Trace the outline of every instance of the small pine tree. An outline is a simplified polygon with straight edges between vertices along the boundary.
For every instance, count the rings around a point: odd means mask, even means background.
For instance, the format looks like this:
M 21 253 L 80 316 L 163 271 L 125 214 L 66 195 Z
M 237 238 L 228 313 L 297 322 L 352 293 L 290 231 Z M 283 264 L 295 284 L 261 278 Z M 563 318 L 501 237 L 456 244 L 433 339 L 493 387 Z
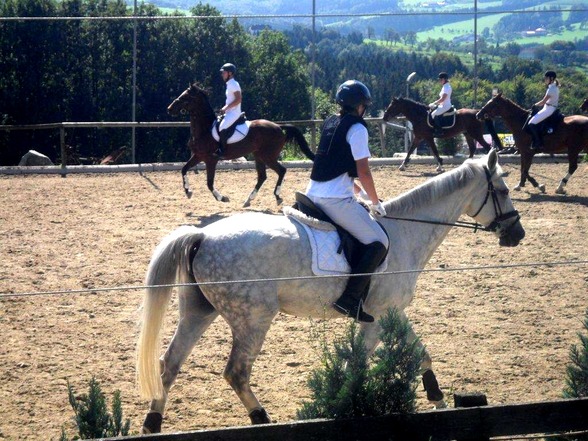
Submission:
M 78 429 L 80 439 L 91 439 L 120 436 L 125 436 L 129 434 L 130 422 L 128 418 L 123 426 L 123 415 L 120 394 L 118 390 L 114 392 L 112 407 L 112 415 L 108 413 L 106 403 L 105 397 L 97 380 L 93 376 L 89 383 L 89 394 L 76 398 L 73 387 L 67 382 L 69 401 L 75 413 L 75 418 Z M 62 431 L 61 440 L 66 440 L 65 431 Z
M 566 365 L 566 386 L 563 391 L 563 398 L 573 398 L 588 397 L 588 336 L 581 333 L 577 333 L 580 340 L 580 346 L 574 345 L 570 348 L 570 356 L 571 364 Z M 588 435 L 572 435 L 558 438 L 559 440 L 574 441 L 588 441 Z M 588 332 L 588 309 L 586 309 L 583 325 L 584 329 Z
M 566 398 L 571 398 L 588 397 L 588 336 L 581 333 L 577 333 L 580 340 L 580 346 L 574 345 L 570 348 L 570 355 L 571 363 L 566 368 L 566 387 L 564 388 L 563 395 Z M 588 309 L 586 309 L 585 316 L 583 323 L 584 329 L 588 332 Z
M 342 339 L 335 341 L 333 351 L 326 346 L 323 348 L 322 367 L 312 373 L 308 383 L 312 393 L 312 401 L 304 403 L 297 413 L 298 419 L 328 418 L 348 418 L 366 416 L 377 416 L 393 412 L 409 412 L 415 410 L 416 388 L 416 378 L 425 353 L 418 349 L 415 342 L 408 343 L 410 326 L 406 320 L 402 320 L 396 309 L 392 309 L 379 321 L 382 328 L 381 338 L 382 344 L 370 359 L 367 354 L 362 333 L 358 331 L 357 325 L 353 322 Z

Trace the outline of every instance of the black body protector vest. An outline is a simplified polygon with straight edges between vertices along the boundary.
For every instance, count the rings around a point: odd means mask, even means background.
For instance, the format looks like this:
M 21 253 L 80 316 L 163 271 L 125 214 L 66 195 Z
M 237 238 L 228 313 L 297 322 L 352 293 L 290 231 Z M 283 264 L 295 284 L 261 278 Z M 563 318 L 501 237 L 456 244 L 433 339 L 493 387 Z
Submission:
M 352 125 L 359 123 L 367 128 L 367 125 L 363 118 L 353 115 L 347 114 L 343 116 L 337 115 L 332 115 L 325 121 L 311 174 L 311 179 L 315 181 L 322 182 L 328 181 L 337 177 L 346 172 L 352 177 L 357 177 L 357 170 L 356 163 L 353 157 L 350 144 L 347 142 L 346 137 L 348 131 Z

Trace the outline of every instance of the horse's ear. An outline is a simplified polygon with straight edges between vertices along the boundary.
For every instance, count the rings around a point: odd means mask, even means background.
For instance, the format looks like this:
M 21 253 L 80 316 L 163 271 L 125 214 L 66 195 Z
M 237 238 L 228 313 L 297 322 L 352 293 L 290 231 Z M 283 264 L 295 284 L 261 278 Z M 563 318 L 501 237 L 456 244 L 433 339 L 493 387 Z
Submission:
M 498 158 L 498 156 L 495 148 L 492 148 L 488 154 L 487 162 L 487 166 L 491 174 L 494 173 L 497 164 Z

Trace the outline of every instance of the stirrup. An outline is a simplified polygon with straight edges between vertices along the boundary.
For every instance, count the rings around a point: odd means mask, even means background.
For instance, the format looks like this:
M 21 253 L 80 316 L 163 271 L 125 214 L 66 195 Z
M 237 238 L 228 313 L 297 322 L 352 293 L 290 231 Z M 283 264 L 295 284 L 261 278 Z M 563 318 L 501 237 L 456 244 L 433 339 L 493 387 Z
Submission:
M 353 318 L 360 322 L 371 323 L 375 321 L 374 317 L 370 315 L 363 311 L 363 308 L 359 305 L 348 309 L 334 302 L 333 305 L 334 310 L 347 317 Z

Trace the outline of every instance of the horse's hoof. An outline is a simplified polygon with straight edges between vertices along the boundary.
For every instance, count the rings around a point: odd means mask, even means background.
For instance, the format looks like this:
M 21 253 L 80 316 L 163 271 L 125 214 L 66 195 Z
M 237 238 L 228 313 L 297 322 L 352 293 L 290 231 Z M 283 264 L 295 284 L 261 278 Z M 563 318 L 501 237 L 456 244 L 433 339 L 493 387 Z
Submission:
M 557 194 L 565 195 L 566 193 L 566 192 L 565 188 L 561 187 L 558 187 L 555 191 L 556 195 Z
M 516 191 L 521 191 L 521 185 L 517 185 L 512 189 Z
M 404 163 L 403 163 L 399 166 L 398 170 L 401 171 L 405 171 L 406 169 L 406 167 Z
M 260 408 L 262 409 L 256 409 L 249 413 L 249 415 L 252 424 L 266 424 L 271 423 L 271 420 L 264 408 Z
M 540 184 L 538 187 L 538 189 L 542 192 L 540 193 L 544 193 L 546 192 L 546 188 L 544 184 Z
M 442 399 L 442 400 L 434 402 L 432 402 L 433 405 L 435 409 L 444 409 L 448 407 L 448 406 L 445 400 Z
M 192 197 L 193 193 L 191 190 L 186 190 L 185 193 L 187 198 L 190 199 Z
M 440 164 L 436 169 L 437 172 L 439 173 L 443 173 L 445 171 L 443 167 Z
M 276 198 L 277 205 L 281 205 L 283 203 L 283 199 L 279 197 Z
M 161 433 L 162 416 L 159 412 L 151 412 L 146 415 L 141 432 L 143 434 Z
M 248 200 L 243 204 L 243 208 L 246 208 L 250 206 L 251 205 L 250 200 Z
M 228 202 L 230 201 L 228 197 L 224 196 L 223 195 L 220 201 L 223 202 Z

